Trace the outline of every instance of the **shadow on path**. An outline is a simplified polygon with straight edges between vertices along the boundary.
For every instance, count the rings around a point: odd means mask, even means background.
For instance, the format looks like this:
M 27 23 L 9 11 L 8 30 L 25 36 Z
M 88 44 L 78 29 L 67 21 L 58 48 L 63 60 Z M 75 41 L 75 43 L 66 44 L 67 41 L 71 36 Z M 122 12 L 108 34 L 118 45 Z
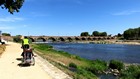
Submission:
M 20 63 L 17 65 L 20 67 L 30 67 L 30 64 L 26 64 Z
M 24 59 L 22 58 L 16 58 L 16 60 L 21 61 Z
M 15 59 L 22 62 L 17 65 L 20 67 L 29 67 L 31 65 L 29 64 L 23 64 L 23 58 L 17 58 Z

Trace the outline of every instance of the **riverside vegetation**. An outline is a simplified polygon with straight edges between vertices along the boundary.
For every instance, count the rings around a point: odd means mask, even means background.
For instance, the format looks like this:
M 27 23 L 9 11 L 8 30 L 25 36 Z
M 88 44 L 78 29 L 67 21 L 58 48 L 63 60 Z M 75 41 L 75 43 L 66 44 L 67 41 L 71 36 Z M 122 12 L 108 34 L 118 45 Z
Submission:
M 4 51 L 5 51 L 6 47 L 4 44 L 2 45 L 0 45 L 0 57 Z
M 140 79 L 140 65 L 130 65 L 124 66 L 126 65 L 122 62 L 117 60 L 112 60 L 108 62 L 106 62 L 102 60 L 96 59 L 98 60 L 88 60 L 75 55 L 73 55 L 63 51 L 58 51 L 53 49 L 53 47 L 45 44 L 31 44 L 32 47 L 36 49 L 34 51 L 54 65 L 69 75 L 74 79 L 99 79 L 100 76 L 98 75 L 107 74 L 113 74 L 113 75 L 118 77 L 120 79 Z

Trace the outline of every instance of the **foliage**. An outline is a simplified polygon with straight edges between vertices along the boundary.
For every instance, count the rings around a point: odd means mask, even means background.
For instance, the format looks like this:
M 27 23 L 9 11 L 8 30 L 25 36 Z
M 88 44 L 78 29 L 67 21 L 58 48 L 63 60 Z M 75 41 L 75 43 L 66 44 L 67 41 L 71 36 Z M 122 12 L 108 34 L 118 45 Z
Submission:
M 93 35 L 91 35 L 87 32 L 83 32 L 79 35 L 81 36 L 107 36 L 107 32 L 103 32 L 93 31 L 92 34 Z
M 91 35 L 87 32 L 82 32 L 80 36 L 89 36 Z
M 93 31 L 92 36 L 99 36 L 101 34 L 97 31 Z
M 60 69 L 63 69 L 63 71 L 73 77 L 73 79 L 98 79 L 96 75 L 94 74 L 98 74 L 97 75 L 101 73 L 102 75 L 102 72 L 107 70 L 108 69 L 108 65 L 107 62 L 100 60 L 95 60 L 93 61 L 84 59 L 77 56 L 66 53 L 66 52 L 54 50 L 53 47 L 46 44 L 35 44 L 35 45 L 33 44 L 35 48 L 36 49 L 40 49 L 41 51 L 37 50 L 43 55 L 43 58 L 44 56 L 46 60 L 47 58 L 47 60 L 52 62 L 53 60 L 53 63 L 57 63 L 58 64 L 59 62 L 59 66 L 55 65 L 56 66 L 60 68 Z M 120 73 L 121 71 L 120 75 L 120 79 L 139 79 L 140 71 L 140 66 L 134 67 L 131 68 L 131 66 L 129 67 L 125 70 L 124 69 L 124 65 L 121 61 L 115 60 L 111 60 L 109 63 L 109 67 L 115 69 L 121 70 Z M 69 69 L 71 66 L 73 70 Z M 61 57 L 62 61 L 60 59 Z M 60 67 L 61 64 L 61 68 Z
M 118 69 L 120 71 L 122 69 L 124 69 L 124 65 L 123 62 L 116 60 L 110 60 L 109 67 L 110 68 L 114 69 Z
M 123 34 L 118 33 L 117 35 L 116 35 L 118 40 L 124 40 Z
M 87 66 L 87 70 L 91 71 L 93 73 L 97 74 L 101 73 L 107 69 L 107 63 L 105 61 L 97 60 L 99 59 L 92 61 L 92 63 L 88 68 Z
M 140 79 L 140 65 L 136 66 L 138 65 L 130 65 L 127 69 L 121 72 L 120 79 Z
M 76 73 L 76 74 L 73 79 L 98 79 L 96 75 L 91 72 L 88 71 L 84 68 L 80 67 L 78 67 L 78 69 Z
M 106 32 L 102 32 L 101 31 L 100 36 L 107 36 L 107 33 Z
M 75 63 L 71 62 L 69 65 L 69 67 L 76 68 L 77 68 L 77 65 Z
M 13 37 L 13 41 L 16 42 L 21 42 L 22 41 L 21 36 L 22 35 L 15 35 L 17 36 Z
M 92 36 L 107 36 L 107 34 L 108 33 L 104 32 L 93 31 Z
M 3 36 L 12 36 L 8 33 L 2 33 Z
M 92 63 L 90 61 L 82 58 L 78 56 L 72 55 L 68 53 L 67 52 L 54 50 L 53 47 L 46 44 L 32 44 L 32 47 L 35 47 L 33 48 L 41 52 L 44 58 L 45 56 L 46 58 L 46 59 L 52 62 L 53 60 L 53 63 L 57 63 L 61 62 L 61 66 L 62 64 L 63 62 L 65 67 L 66 65 L 65 70 L 62 70 L 73 77 L 73 79 L 97 79 L 97 77 L 98 76 L 94 75 L 95 74 L 91 72 L 86 69 L 86 66 L 88 66 Z M 61 68 L 59 69 L 63 69 L 65 68 Z M 60 66 L 56 66 L 59 67 L 60 67 Z M 63 67 L 62 65 L 61 67 Z M 63 60 L 60 60 L 61 59 Z
M 6 47 L 5 45 L 0 45 L 0 55 L 5 51 Z
M 118 33 L 117 37 L 122 37 L 123 35 L 119 33 Z
M 2 9 L 8 9 L 8 13 L 9 11 L 12 15 L 14 13 L 12 12 L 16 12 L 14 11 L 19 12 L 19 10 L 22 6 L 24 2 L 24 0 L 0 0 L 0 5 Z
M 48 50 L 54 48 L 52 46 L 44 44 L 38 44 L 35 46 L 37 49 L 44 50 Z
M 125 39 L 130 40 L 136 40 L 140 39 L 140 26 L 139 28 L 129 29 L 124 31 L 123 35 Z

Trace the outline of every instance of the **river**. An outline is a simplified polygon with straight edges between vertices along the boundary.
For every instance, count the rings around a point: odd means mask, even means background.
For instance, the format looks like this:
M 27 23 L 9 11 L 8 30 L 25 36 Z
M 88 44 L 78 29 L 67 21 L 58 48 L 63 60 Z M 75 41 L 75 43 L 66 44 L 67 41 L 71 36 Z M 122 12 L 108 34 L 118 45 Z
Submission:
M 98 59 L 108 61 L 114 59 L 122 61 L 126 63 L 139 63 L 140 65 L 140 45 L 131 45 L 115 44 L 93 44 L 77 43 L 46 43 L 54 47 L 54 49 L 64 51 L 69 53 L 72 54 L 80 56 L 80 57 L 92 60 Z

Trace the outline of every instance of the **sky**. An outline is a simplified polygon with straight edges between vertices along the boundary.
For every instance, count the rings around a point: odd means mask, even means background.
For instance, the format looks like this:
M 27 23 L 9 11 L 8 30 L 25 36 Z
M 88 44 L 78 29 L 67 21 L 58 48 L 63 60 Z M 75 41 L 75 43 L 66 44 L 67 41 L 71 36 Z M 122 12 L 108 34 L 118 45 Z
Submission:
M 122 33 L 126 30 L 130 28 L 135 28 L 140 27 L 140 0 L 25 0 L 25 1 L 22 7 L 18 13 L 15 12 L 13 15 L 9 13 L 7 12 L 9 11 L 0 8 L 0 30 L 4 33 L 10 33 L 13 37 L 14 35 L 35 36 L 43 36 L 41 35 L 50 36 L 79 36 L 83 32 L 87 32 L 91 35 L 93 31 L 106 32 L 107 32 L 108 35 L 113 34 L 111 35 L 116 35 L 119 33 L 123 34 Z

